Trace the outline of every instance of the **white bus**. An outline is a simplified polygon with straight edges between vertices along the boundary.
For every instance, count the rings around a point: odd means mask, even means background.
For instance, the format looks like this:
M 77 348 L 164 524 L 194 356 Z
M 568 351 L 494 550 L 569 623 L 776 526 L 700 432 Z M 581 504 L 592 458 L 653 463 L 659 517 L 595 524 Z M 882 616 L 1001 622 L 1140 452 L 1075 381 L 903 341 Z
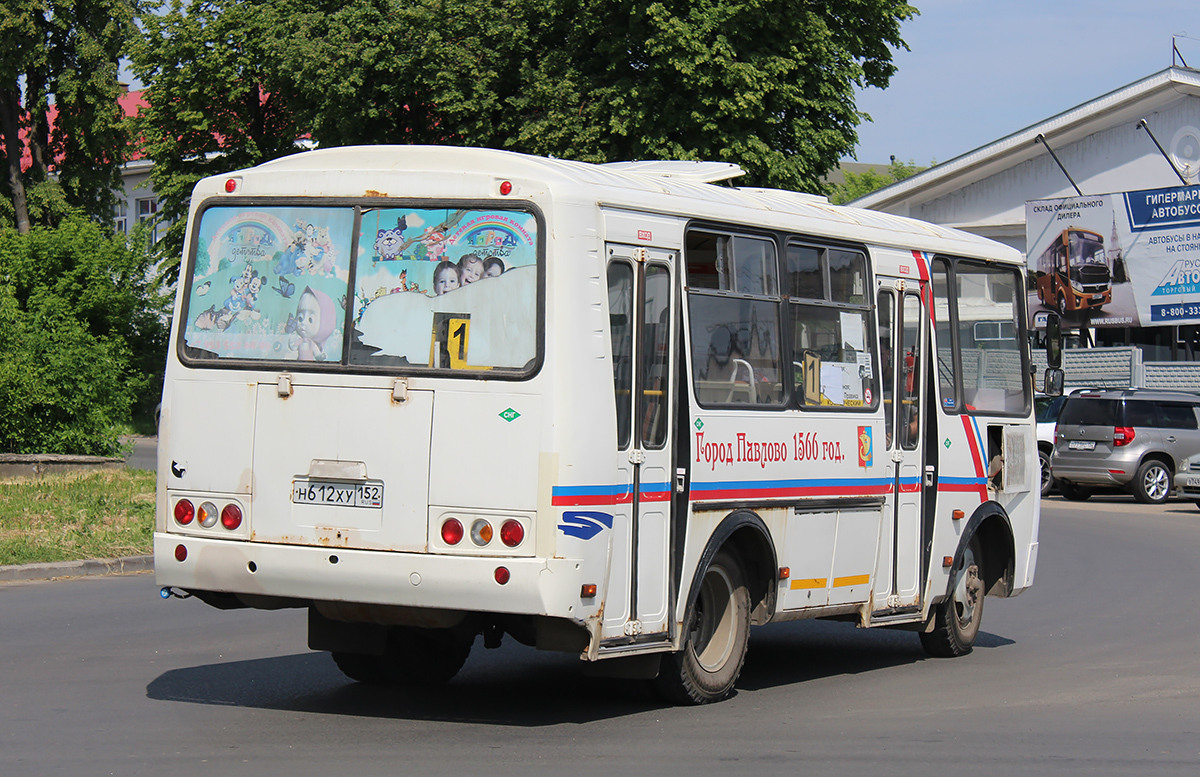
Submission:
M 723 163 L 655 162 L 594 165 L 489 150 L 440 147 L 357 147 L 312 151 L 198 183 L 193 196 L 162 406 L 155 564 L 163 595 L 193 595 L 216 607 L 308 608 L 310 648 L 329 651 L 347 676 L 368 683 L 440 682 L 459 671 L 477 637 L 492 647 L 506 634 L 529 646 L 575 653 L 602 675 L 651 678 L 666 698 L 689 704 L 730 696 L 743 664 L 751 625 L 814 617 L 913 630 L 930 653 L 949 656 L 972 650 L 986 595 L 1013 596 L 1033 583 L 1040 504 L 1021 256 L 1014 250 L 965 233 L 880 213 L 831 206 L 823 197 L 727 185 L 741 170 Z M 1006 302 L 959 312 L 962 290 L 985 287 Z M 979 339 L 985 309 L 1014 337 Z

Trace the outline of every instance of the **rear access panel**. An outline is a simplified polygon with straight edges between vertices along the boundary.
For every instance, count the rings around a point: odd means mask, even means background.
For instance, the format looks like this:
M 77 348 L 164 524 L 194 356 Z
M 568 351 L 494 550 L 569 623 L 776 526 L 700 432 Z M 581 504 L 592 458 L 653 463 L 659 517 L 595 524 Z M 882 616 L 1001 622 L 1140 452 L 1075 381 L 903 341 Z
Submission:
M 277 384 L 259 384 L 253 457 L 252 540 L 262 542 L 421 552 L 427 548 L 427 507 L 433 392 L 408 390 L 405 402 L 394 402 L 392 391 L 382 388 L 357 388 L 296 385 L 290 396 L 281 396 Z

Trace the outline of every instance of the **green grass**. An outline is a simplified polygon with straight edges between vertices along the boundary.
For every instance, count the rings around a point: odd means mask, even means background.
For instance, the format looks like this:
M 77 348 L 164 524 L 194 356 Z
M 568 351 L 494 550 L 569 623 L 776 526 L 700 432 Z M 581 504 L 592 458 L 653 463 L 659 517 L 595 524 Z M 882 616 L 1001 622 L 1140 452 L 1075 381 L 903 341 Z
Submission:
M 156 475 L 153 471 L 119 469 L 87 473 L 0 480 L 0 565 L 142 555 L 151 553 L 154 522 Z

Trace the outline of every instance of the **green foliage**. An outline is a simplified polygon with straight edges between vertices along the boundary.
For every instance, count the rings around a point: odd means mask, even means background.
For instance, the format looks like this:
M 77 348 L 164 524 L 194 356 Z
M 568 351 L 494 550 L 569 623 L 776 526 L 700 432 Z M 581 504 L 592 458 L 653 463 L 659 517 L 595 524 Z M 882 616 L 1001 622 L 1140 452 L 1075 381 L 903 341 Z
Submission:
M 173 0 L 139 17 L 144 32 L 130 47 L 133 72 L 147 85 L 144 96 L 149 105 L 141 111 L 136 124 L 144 152 L 155 161 L 150 180 L 160 203 L 159 217 L 170 224 L 156 249 L 167 281 L 177 279 L 191 190 L 197 181 L 206 176 L 256 165 L 298 150 L 295 141 L 304 131 L 298 113 L 289 103 L 276 62 L 265 54 L 278 25 L 273 3 L 230 0 Z
M 10 0 L 0 18 L 0 140 L 7 168 L 0 191 L 6 218 L 24 233 L 31 223 L 53 224 L 39 218 L 35 202 L 27 202 L 27 190 L 46 181 L 52 170 L 64 202 L 102 223 L 110 223 L 115 199 L 114 190 L 120 186 L 120 165 L 126 157 L 130 139 L 118 101 L 121 91 L 118 81 L 118 59 L 132 30 L 136 0 L 77 0 L 49 3 L 39 0 Z M 54 128 L 50 127 L 48 114 L 52 101 L 57 111 Z M 23 154 L 29 158 L 27 169 L 22 169 Z M 59 213 L 56 208 L 40 215 Z
M 833 185 L 829 197 L 834 204 L 845 204 L 885 187 L 905 179 L 929 168 L 918 166 L 911 160 L 907 163 L 893 161 L 882 175 L 872 168 L 862 173 L 855 173 L 848 170 L 844 172 L 845 183 Z M 935 165 L 935 160 L 930 166 Z
M 886 86 L 893 71 L 892 49 L 905 47 L 899 28 L 917 9 L 899 0 L 846 0 L 835 4 L 780 0 L 662 0 L 650 3 L 627 0 L 370 0 L 347 4 L 329 0 L 173 1 L 142 17 L 145 34 L 132 53 L 135 73 L 148 85 L 149 110 L 139 128 L 155 161 L 154 184 L 169 219 L 184 216 L 191 187 L 201 176 L 270 160 L 294 150 L 293 139 L 305 135 L 323 146 L 365 143 L 444 143 L 492 147 L 594 162 L 628 159 L 715 159 L 739 163 L 749 173 L 742 183 L 822 192 L 822 176 L 853 148 L 862 114 L 854 104 L 855 87 Z M 177 259 L 182 249 L 182 219 L 171 230 L 163 247 Z
M 150 261 L 144 246 L 124 239 L 79 216 L 68 216 L 57 230 L 35 226 L 27 236 L 10 229 L 0 229 L 0 408 L 0 451 L 111 454 L 117 450 L 118 425 L 127 422 L 135 405 L 143 412 L 158 400 L 166 338 L 165 299 L 149 281 Z
M 155 500 L 155 476 L 153 472 L 121 469 L 78 475 L 55 475 L 38 479 L 20 478 L 0 482 L 0 565 L 118 557 L 152 553 Z
M 788 0 L 719 0 L 640 3 L 585 0 L 562 5 L 549 41 L 562 40 L 534 59 L 526 88 L 513 97 L 521 149 L 548 155 L 567 145 L 573 157 L 594 161 L 643 158 L 717 159 L 739 163 L 747 172 L 743 184 L 822 192 L 822 178 L 857 142 L 856 125 L 864 118 L 854 105 L 854 87 L 885 86 L 894 70 L 890 47 L 904 47 L 898 27 L 917 11 L 906 3 L 883 0 L 818 4 Z

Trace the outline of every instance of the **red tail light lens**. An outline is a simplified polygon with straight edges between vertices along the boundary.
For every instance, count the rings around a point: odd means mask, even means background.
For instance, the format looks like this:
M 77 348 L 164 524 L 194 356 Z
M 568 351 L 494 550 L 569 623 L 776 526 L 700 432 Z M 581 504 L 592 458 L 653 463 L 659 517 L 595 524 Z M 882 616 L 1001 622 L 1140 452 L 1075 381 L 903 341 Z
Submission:
M 517 546 L 523 541 L 524 535 L 524 529 L 520 522 L 513 519 L 508 519 L 502 525 L 500 531 L 500 538 L 504 545 L 511 548 Z
M 510 571 L 505 567 L 501 566 L 496 568 L 494 572 L 494 578 L 497 583 L 504 586 L 510 579 Z
M 1114 427 L 1113 447 L 1119 447 L 1127 445 L 1133 441 L 1135 436 L 1135 430 L 1131 427 Z
M 230 504 L 225 505 L 221 512 L 220 520 L 225 529 L 232 531 L 240 527 L 242 520 L 242 513 L 239 507 L 235 504 Z
M 456 519 L 450 518 L 443 522 L 441 529 L 441 536 L 443 541 L 448 545 L 456 545 L 463 539 L 464 531 L 462 523 Z
M 176 522 L 180 525 L 187 525 L 191 523 L 195 516 L 195 509 L 193 504 L 187 499 L 182 499 L 175 504 L 174 511 L 174 517 Z
M 187 556 L 187 548 L 183 545 L 179 543 L 174 550 L 174 556 L 178 562 L 182 562 L 186 560 Z

